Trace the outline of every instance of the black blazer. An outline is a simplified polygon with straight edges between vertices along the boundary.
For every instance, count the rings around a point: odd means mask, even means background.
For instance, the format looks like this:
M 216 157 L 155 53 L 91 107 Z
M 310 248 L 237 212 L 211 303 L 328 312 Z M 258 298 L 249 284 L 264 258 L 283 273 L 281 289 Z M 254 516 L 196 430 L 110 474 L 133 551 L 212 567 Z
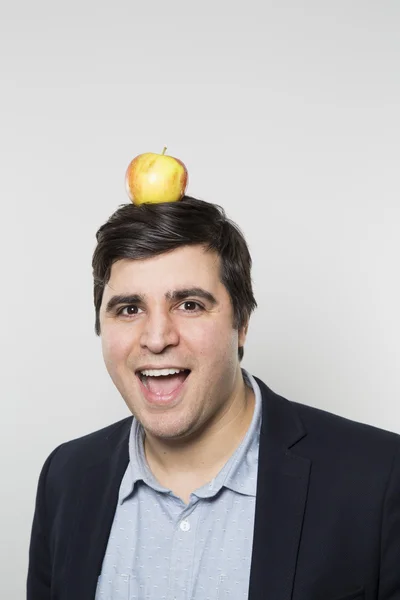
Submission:
M 256 377 L 262 393 L 263 409 L 253 549 L 249 591 L 249 600 L 400 600 L 400 436 L 347 420 L 319 410 L 291 402 L 277 395 Z M 31 538 L 27 587 L 27 600 L 93 600 L 114 515 L 121 480 L 128 464 L 128 437 L 132 421 L 130 417 L 97 432 L 61 445 L 47 459 L 40 476 Z

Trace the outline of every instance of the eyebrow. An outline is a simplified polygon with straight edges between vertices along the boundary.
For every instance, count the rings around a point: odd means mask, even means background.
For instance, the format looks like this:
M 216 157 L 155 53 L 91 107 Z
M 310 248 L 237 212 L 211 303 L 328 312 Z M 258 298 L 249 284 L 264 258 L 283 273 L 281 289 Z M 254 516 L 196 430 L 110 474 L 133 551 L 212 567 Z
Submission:
M 216 298 L 209 292 L 199 287 L 195 287 L 191 288 L 186 288 L 165 292 L 165 298 L 170 301 L 174 302 L 178 301 L 182 301 L 190 297 L 196 297 L 204 299 L 213 306 L 217 304 Z M 144 304 L 146 300 L 146 295 L 138 294 L 130 294 L 128 295 L 114 295 L 108 302 L 106 308 L 107 313 L 112 312 L 116 306 L 124 304 L 131 305 Z

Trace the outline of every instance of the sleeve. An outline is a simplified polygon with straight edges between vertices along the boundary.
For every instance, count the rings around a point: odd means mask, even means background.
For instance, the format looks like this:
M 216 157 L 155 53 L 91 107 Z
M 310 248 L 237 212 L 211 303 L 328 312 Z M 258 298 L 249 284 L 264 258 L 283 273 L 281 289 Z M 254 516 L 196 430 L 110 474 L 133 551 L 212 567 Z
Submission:
M 46 489 L 48 474 L 53 458 L 59 448 L 58 446 L 49 456 L 43 466 L 40 474 L 38 483 L 29 550 L 29 557 L 27 581 L 27 600 L 50 600 L 51 596 L 51 558 L 48 540 L 48 525 L 46 511 Z
M 383 509 L 381 539 L 381 555 L 378 600 L 400 600 L 400 446 L 394 459 L 390 476 L 387 487 Z

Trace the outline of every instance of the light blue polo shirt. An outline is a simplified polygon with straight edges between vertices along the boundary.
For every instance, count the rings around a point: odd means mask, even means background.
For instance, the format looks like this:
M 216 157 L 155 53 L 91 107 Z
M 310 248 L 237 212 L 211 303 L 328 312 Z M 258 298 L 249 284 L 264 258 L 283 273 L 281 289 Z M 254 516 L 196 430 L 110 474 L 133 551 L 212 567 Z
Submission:
M 247 385 L 253 388 L 255 395 L 255 409 L 250 426 L 240 445 L 215 478 L 207 484 L 193 492 L 187 505 L 171 491 L 161 486 L 149 470 L 144 454 L 143 427 L 133 418 L 129 441 L 129 464 L 121 483 L 118 502 L 97 588 L 96 600 L 246 600 L 248 594 L 253 535 L 257 479 L 259 438 L 261 422 L 261 395 L 257 381 L 242 368 L 243 377 Z

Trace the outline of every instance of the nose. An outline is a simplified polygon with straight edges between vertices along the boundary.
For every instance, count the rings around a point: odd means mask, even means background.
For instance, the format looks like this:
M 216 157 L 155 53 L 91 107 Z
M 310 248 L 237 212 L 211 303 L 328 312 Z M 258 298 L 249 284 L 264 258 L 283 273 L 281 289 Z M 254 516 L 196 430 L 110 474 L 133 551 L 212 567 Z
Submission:
M 140 338 L 140 343 L 142 348 L 146 348 L 151 352 L 155 354 L 161 353 L 169 346 L 176 346 L 179 341 L 179 337 L 177 329 L 170 316 L 164 313 L 162 314 L 154 314 L 146 318 Z

